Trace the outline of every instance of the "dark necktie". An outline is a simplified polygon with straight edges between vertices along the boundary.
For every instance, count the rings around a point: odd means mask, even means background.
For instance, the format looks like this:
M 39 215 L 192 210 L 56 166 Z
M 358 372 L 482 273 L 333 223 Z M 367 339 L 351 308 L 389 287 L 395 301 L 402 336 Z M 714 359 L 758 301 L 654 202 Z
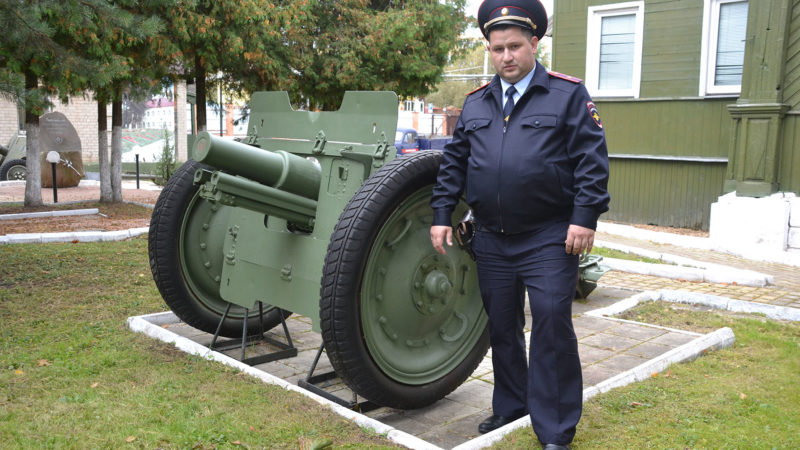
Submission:
M 514 101 L 514 97 L 513 97 L 516 92 L 516 88 L 512 84 L 507 90 L 505 94 L 507 98 L 503 109 L 504 121 L 507 123 L 515 104 Z

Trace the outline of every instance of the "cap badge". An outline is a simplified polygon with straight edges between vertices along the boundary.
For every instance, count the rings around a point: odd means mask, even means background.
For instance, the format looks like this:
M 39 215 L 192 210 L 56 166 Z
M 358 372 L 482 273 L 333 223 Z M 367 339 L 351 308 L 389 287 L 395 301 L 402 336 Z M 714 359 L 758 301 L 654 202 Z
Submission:
M 509 14 L 509 9 L 507 8 L 503 8 L 501 11 L 501 15 L 506 16 Z

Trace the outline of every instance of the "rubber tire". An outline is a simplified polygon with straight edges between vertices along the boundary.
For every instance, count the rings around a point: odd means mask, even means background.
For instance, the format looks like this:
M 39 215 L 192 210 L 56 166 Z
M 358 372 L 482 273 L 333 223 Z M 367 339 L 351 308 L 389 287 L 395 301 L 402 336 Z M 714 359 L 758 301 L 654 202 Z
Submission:
M 21 166 L 26 169 L 26 161 L 22 159 L 15 159 L 13 160 L 7 161 L 0 166 L 0 181 L 8 181 L 8 173 L 12 167 L 17 166 Z M 21 179 L 25 180 L 26 178 Z M 27 169 L 26 172 L 27 175 Z
M 337 375 L 357 394 L 377 404 L 400 409 L 414 409 L 429 405 L 443 398 L 462 384 L 477 367 L 489 348 L 488 324 L 474 346 L 461 363 L 445 376 L 426 384 L 412 385 L 397 382 L 383 373 L 373 360 L 363 336 L 359 299 L 363 272 L 374 241 L 382 225 L 401 201 L 426 186 L 434 184 L 442 157 L 441 151 L 430 150 L 407 155 L 393 160 L 374 173 L 355 194 L 343 212 L 332 234 L 323 269 L 320 305 L 320 326 L 327 355 Z
M 164 187 L 156 203 L 151 219 L 148 238 L 149 261 L 153 277 L 159 291 L 169 308 L 183 321 L 194 328 L 210 333 L 215 333 L 223 313 L 210 309 L 201 302 L 186 283 L 184 272 L 181 268 L 179 247 L 183 220 L 192 199 L 197 195 L 198 187 L 194 185 L 194 174 L 197 169 L 210 167 L 189 159 L 170 178 Z M 244 316 L 244 309 L 232 304 L 231 312 L 221 328 L 220 335 L 226 337 L 241 338 L 243 319 L 235 315 Z M 287 318 L 291 312 L 264 304 L 264 331 L 270 329 L 281 323 L 280 313 Z M 248 323 L 248 330 L 255 334 L 260 331 L 257 311 L 250 311 Z M 226 302 L 219 297 L 219 302 Z

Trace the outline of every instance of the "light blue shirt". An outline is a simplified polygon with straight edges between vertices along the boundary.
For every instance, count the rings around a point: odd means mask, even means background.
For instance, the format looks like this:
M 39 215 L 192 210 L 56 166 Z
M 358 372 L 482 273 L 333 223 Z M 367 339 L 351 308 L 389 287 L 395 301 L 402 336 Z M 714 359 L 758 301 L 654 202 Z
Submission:
M 514 100 L 515 104 L 518 102 L 521 96 L 527 89 L 533 77 L 536 67 L 534 64 L 534 68 L 521 80 L 514 84 L 516 91 L 513 95 Z M 505 93 L 512 84 L 500 78 L 503 95 L 502 98 L 502 107 L 504 107 L 507 99 Z

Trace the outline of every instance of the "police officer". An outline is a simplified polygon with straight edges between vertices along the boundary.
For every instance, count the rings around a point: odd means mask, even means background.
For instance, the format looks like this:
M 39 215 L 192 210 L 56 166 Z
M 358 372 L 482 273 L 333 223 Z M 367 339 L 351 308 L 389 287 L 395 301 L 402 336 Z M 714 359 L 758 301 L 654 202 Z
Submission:
M 480 433 L 489 432 L 529 413 L 534 432 L 545 449 L 569 448 L 582 411 L 582 377 L 576 337 L 571 320 L 571 307 L 577 283 L 579 255 L 591 252 L 598 217 L 608 209 L 608 158 L 603 126 L 595 106 L 580 80 L 548 71 L 534 59 L 538 42 L 544 35 L 548 24 L 546 11 L 538 0 L 485 0 L 480 6 L 477 18 L 497 73 L 491 82 L 468 95 L 450 144 L 446 146 L 431 202 L 435 217 L 430 232 L 432 244 L 439 253 L 445 254 L 444 242 L 452 246 L 451 216 L 463 192 L 473 211 L 477 228 L 472 244 L 477 263 L 480 290 L 489 321 L 494 373 L 493 415 L 479 425 Z M 529 362 L 526 362 L 524 334 L 524 297 L 527 290 L 532 317 Z

